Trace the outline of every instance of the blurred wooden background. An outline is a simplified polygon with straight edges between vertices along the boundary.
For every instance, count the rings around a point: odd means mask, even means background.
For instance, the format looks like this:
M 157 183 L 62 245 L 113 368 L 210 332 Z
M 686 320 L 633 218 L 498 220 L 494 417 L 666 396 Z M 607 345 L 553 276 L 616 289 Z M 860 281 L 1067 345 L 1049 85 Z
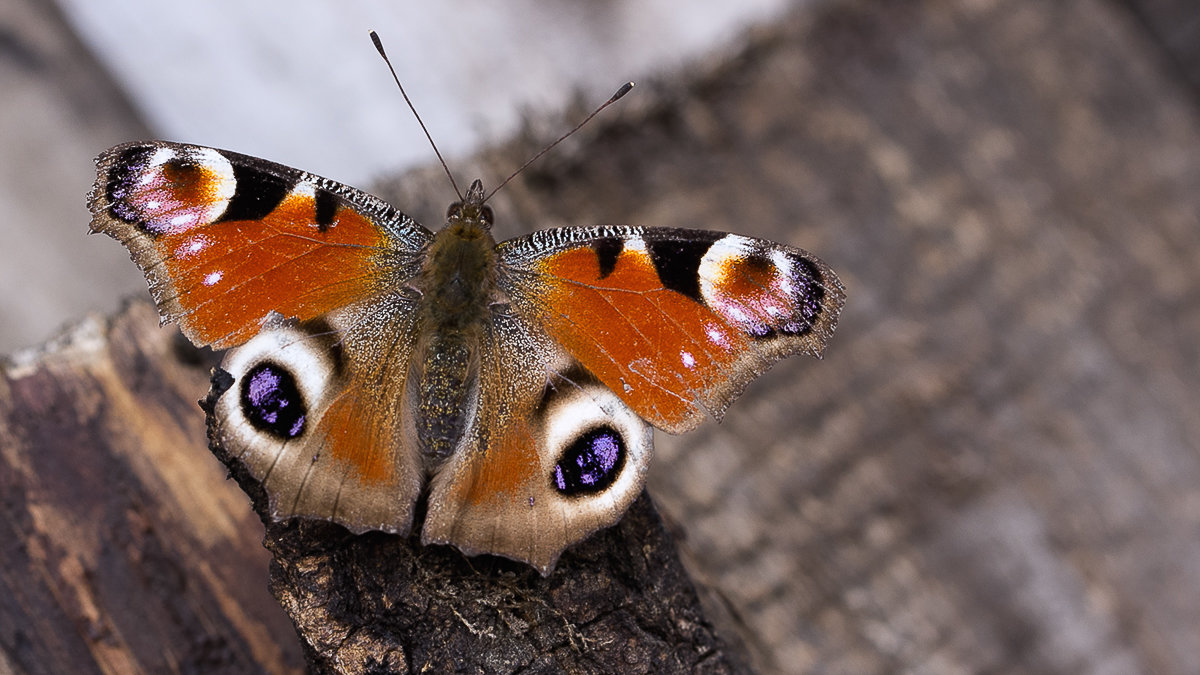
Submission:
M 644 89 L 638 98 L 547 159 L 495 200 L 501 236 L 561 223 L 624 222 L 733 230 L 809 248 L 837 269 L 849 288 L 846 312 L 825 361 L 786 361 L 756 383 L 723 421 L 684 437 L 660 436 L 650 492 L 679 525 L 696 577 L 714 589 L 765 672 L 1191 673 L 1200 661 L 1200 117 L 1200 10 L 1185 2 L 979 0 L 890 3 L 845 0 L 805 4 Z M 124 449 L 89 447 L 88 427 L 120 428 L 120 409 L 172 395 L 186 401 L 204 394 L 203 368 L 172 362 L 170 335 L 132 345 L 154 318 L 140 306 L 113 325 L 88 323 L 45 351 L 8 362 L 0 388 L 0 473 L 9 543 L 0 573 L 0 670 L 42 670 L 51 656 L 109 672 L 137 672 L 117 655 L 153 652 L 137 642 L 136 616 L 115 611 L 160 595 L 175 598 L 166 615 L 190 617 L 158 666 L 180 672 L 297 668 L 297 655 L 261 587 L 253 523 L 204 450 L 199 411 L 159 401 L 172 434 L 134 428 Z M 121 457 L 88 490 L 144 494 L 169 506 L 135 518 L 115 507 L 79 509 L 61 501 L 76 485 L 57 473 L 77 464 L 75 454 Z M 432 171 L 380 185 L 402 208 L 430 222 L 444 207 Z M 173 577 L 161 568 L 178 551 L 202 551 L 215 570 L 202 579 Z M 473 167 L 511 166 L 534 142 L 526 137 L 477 159 Z M 96 537 L 92 555 L 64 556 L 72 531 Z M 49 445 L 47 427 L 83 423 L 70 445 Z M 120 110 L 122 101 L 101 86 L 84 99 Z M 204 501 L 212 528 L 196 527 L 191 499 Z M 71 373 L 82 362 L 96 374 L 80 385 Z

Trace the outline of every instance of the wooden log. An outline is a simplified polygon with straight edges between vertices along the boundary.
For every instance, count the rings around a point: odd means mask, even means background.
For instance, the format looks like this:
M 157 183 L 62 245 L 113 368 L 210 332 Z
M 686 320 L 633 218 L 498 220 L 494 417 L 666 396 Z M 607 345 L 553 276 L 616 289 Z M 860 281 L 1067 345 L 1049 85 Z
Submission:
M 49 344 L 6 361 L 0 381 L 0 489 L 4 506 L 0 553 L 0 672 L 44 673 L 233 672 L 298 672 L 303 664 L 290 622 L 266 589 L 267 554 L 260 544 L 263 532 L 244 497 L 204 446 L 204 421 L 194 402 L 213 364 L 212 355 L 195 350 L 172 329 L 160 329 L 153 308 L 140 301 L 110 320 L 92 317 Z
M 842 274 L 850 292 L 845 316 L 825 362 L 786 362 L 758 381 L 722 422 L 682 438 L 660 437 L 650 491 L 684 533 L 689 565 L 719 596 L 751 646 L 753 665 L 768 672 L 1191 672 L 1200 660 L 1200 542 L 1196 535 L 1200 479 L 1200 378 L 1195 367 L 1200 331 L 1200 124 L 1191 91 L 1164 68 L 1153 43 L 1124 10 L 1098 0 L 953 2 L 926 0 L 909 3 L 834 2 L 804 9 L 749 36 L 746 46 L 668 83 L 651 83 L 496 197 L 499 237 L 549 225 L 621 222 L 723 229 L 770 237 L 816 251 Z M 249 558 L 258 535 L 241 498 L 202 478 L 199 415 L 165 401 L 164 379 L 186 400 L 204 392 L 204 371 L 173 359 L 167 333 L 128 331 L 112 340 L 98 327 L 5 367 L 0 393 L 0 478 L 5 506 L 0 629 L 0 670 L 126 672 L 251 663 L 273 670 L 300 666 L 289 627 L 252 598 L 266 562 Z M 353 609 L 375 616 L 441 599 L 372 573 L 383 551 L 415 550 L 376 535 L 348 542 L 318 523 L 273 529 L 273 589 L 299 623 L 309 657 L 320 668 L 342 666 L 341 655 L 436 669 L 423 641 L 379 652 L 398 622 L 355 633 L 348 623 Z M 560 655 L 573 649 L 572 632 L 544 622 L 556 612 L 584 612 L 588 603 L 528 604 L 537 579 L 501 563 L 461 570 L 448 549 L 416 549 L 421 581 L 446 572 L 497 579 L 485 609 L 458 624 L 480 646 L 506 630 L 548 636 Z M 386 192 L 427 224 L 438 222 L 445 200 L 436 177 L 407 177 Z M 626 523 L 570 555 L 641 560 L 622 531 L 644 516 L 641 504 Z M 490 184 L 536 143 L 527 141 L 477 161 Z M 317 602 L 331 586 L 355 589 L 346 606 Z M 209 566 L 201 575 L 171 556 L 177 548 Z M 497 656 L 496 671 L 519 661 L 512 649 Z M 232 541 L 234 563 L 216 562 L 224 541 Z M 175 453 L 199 457 L 170 470 Z

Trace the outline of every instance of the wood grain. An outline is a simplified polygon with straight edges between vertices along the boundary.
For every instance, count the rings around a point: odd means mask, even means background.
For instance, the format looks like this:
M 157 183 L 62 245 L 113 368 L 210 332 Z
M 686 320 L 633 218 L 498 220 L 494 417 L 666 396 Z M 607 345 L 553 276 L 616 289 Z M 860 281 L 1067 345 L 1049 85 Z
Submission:
M 303 664 L 290 622 L 266 590 L 268 556 L 260 544 L 262 529 L 239 491 L 204 446 L 204 421 L 194 399 L 206 386 L 211 357 L 191 348 L 174 330 L 158 329 L 154 310 L 140 302 L 110 321 L 92 317 L 39 351 L 6 362 L 0 382 L 0 488 L 5 513 L 0 523 L 0 671 L 30 673 L 103 672 L 298 672 Z
M 815 251 L 841 274 L 850 300 L 824 361 L 788 360 L 758 381 L 722 422 L 680 438 L 660 436 L 650 492 L 681 531 L 694 576 L 714 588 L 707 617 L 741 629 L 759 671 L 788 673 L 1125 672 L 1191 673 L 1200 659 L 1200 454 L 1200 127 L 1193 87 L 1163 60 L 1161 46 L 1123 6 L 1098 0 L 871 3 L 846 0 L 804 9 L 749 36 L 744 50 L 714 56 L 668 82 L 643 82 L 619 114 L 603 117 L 495 197 L 499 237 L 543 226 L 608 222 L 719 229 L 772 238 Z M 6 368 L 0 396 L 0 471 L 5 505 L 0 632 L 0 669 L 128 672 L 218 661 L 285 670 L 300 663 L 291 629 L 251 598 L 260 597 L 263 565 L 244 502 L 196 468 L 168 469 L 178 451 L 215 465 L 199 447 L 203 427 L 190 403 L 206 389 L 202 369 L 183 365 L 150 338 L 152 317 L 140 309 L 147 329 L 114 341 L 102 325 Z M 430 171 L 383 186 L 396 203 L 428 223 L 438 223 L 447 190 Z M 162 551 L 216 551 L 215 536 L 188 521 L 203 512 L 237 553 L 204 576 Z M 276 596 L 305 599 L 305 558 L 274 544 Z M 526 138 L 475 159 L 490 184 L 538 142 Z M 346 625 L 319 602 L 296 601 L 288 610 L 313 620 L 301 632 Z M 365 603 L 420 597 L 376 590 L 376 578 L 354 577 Z M 373 564 L 370 541 L 355 543 L 359 567 L 322 567 L 327 576 Z M 498 623 L 525 616 L 507 606 L 489 615 Z M 115 343 L 147 344 L 138 358 Z M 166 380 L 185 404 L 166 404 Z M 280 532 L 274 541 L 325 534 Z M 155 497 L 141 485 L 160 485 L 167 496 Z M 424 665 L 410 648 L 403 663 Z

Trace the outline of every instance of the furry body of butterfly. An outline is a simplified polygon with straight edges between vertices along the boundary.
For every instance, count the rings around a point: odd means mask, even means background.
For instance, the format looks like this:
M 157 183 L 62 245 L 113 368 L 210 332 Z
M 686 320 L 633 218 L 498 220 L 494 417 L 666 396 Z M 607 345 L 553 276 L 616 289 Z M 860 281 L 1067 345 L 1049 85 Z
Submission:
M 413 361 L 417 374 L 419 406 L 416 419 L 418 444 L 426 460 L 426 471 L 432 474 L 452 453 L 466 426 L 465 414 L 469 397 L 477 379 L 478 360 L 475 346 L 481 343 L 491 306 L 496 302 L 496 276 L 495 239 L 490 235 L 491 211 L 484 208 L 482 183 L 476 180 L 468 191 L 465 203 L 452 210 L 446 226 L 434 237 L 417 282 L 417 290 L 421 292 L 419 326 L 428 339 L 418 346 Z
M 410 532 L 417 499 L 428 500 L 421 541 L 452 544 L 468 555 L 491 553 L 527 562 L 548 575 L 565 547 L 618 520 L 641 490 L 652 451 L 652 425 L 672 433 L 688 431 L 709 414 L 718 419 L 747 384 L 781 358 L 798 353 L 819 355 L 835 326 L 845 296 L 834 272 L 806 251 L 772 242 L 703 230 L 611 226 L 544 230 L 497 244 L 490 233 L 492 215 L 477 180 L 436 235 L 381 200 L 345 185 L 253 157 L 211 148 L 155 141 L 118 146 L 98 157 L 98 178 L 89 199 L 93 229 L 122 241 L 145 274 L 160 312 L 196 344 L 230 349 L 222 365 L 234 382 L 214 403 L 211 434 L 264 486 L 275 518 L 309 517 L 333 520 L 354 531 Z

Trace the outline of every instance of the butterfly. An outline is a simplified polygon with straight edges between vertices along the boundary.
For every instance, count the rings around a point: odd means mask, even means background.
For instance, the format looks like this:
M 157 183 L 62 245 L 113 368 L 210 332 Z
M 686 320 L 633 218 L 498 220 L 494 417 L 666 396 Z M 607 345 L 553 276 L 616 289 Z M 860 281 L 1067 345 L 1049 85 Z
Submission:
M 819 356 L 836 324 L 845 292 L 830 267 L 802 249 L 744 236 L 700 230 L 621 226 L 549 229 L 497 243 L 490 232 L 494 217 L 478 180 L 448 210 L 445 224 L 435 234 L 379 198 L 331 180 L 240 153 L 153 140 L 116 146 L 97 158 L 98 176 L 89 198 L 93 229 L 121 241 L 145 275 L 163 321 L 174 321 L 193 344 L 229 350 L 221 366 L 233 382 L 214 404 L 212 434 L 265 488 L 274 518 L 309 517 L 334 521 L 355 532 L 410 533 L 419 501 L 426 507 L 420 536 L 424 544 L 450 544 L 469 555 L 488 553 L 523 561 L 549 575 L 564 548 L 618 521 L 643 487 L 652 452 L 652 426 L 671 433 L 687 432 L 709 415 L 718 419 L 752 379 L 792 353 Z

